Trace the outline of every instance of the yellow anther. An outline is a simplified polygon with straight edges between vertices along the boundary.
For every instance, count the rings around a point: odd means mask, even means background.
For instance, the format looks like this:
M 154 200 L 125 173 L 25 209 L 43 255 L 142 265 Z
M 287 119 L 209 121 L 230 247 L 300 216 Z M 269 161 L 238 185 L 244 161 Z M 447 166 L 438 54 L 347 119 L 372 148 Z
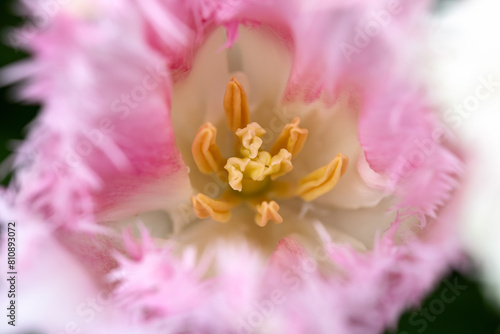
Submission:
M 290 172 L 294 168 L 291 161 L 302 149 L 308 136 L 308 130 L 299 127 L 300 118 L 296 117 L 290 123 L 285 125 L 280 135 L 269 152 L 261 150 L 263 143 L 262 137 L 267 133 L 257 122 L 250 123 L 249 106 L 247 96 L 242 85 L 233 77 L 226 87 L 223 104 L 228 125 L 235 136 L 235 150 L 236 156 L 223 160 L 216 142 L 217 129 L 211 124 L 206 122 L 198 131 L 192 145 L 192 152 L 195 163 L 201 172 L 208 174 L 214 172 L 222 172 L 225 179 L 226 175 L 223 169 L 227 170 L 227 181 L 232 189 L 226 192 L 223 197 L 216 200 L 201 193 L 191 198 L 195 214 L 199 218 L 211 217 L 214 221 L 227 222 L 231 217 L 231 209 L 243 201 L 247 201 L 256 209 L 255 222 L 260 226 L 266 226 L 270 219 L 276 223 L 282 223 L 283 219 L 279 213 L 279 205 L 270 198 L 300 196 L 306 201 L 311 201 L 324 194 L 334 188 L 346 171 L 348 164 L 348 159 L 344 154 L 339 154 L 327 165 L 311 173 L 299 181 L 298 187 L 288 181 L 282 182 L 275 179 Z
M 241 159 L 236 157 L 231 157 L 233 158 L 228 159 L 226 164 L 224 168 L 228 171 L 228 182 L 232 189 L 239 191 L 242 191 L 243 172 L 245 171 L 246 167 L 251 160 L 248 158 Z
M 194 139 L 192 146 L 192 154 L 196 164 L 200 171 L 207 174 L 221 170 L 224 165 L 224 161 L 218 148 L 215 142 L 217 131 L 215 127 L 210 123 L 206 123 L 199 129 Z
M 246 94 L 243 88 L 239 82 L 233 77 L 227 85 L 224 97 L 223 104 L 226 113 L 226 117 L 228 125 L 231 131 L 235 132 L 237 129 L 244 128 L 250 121 L 250 117 L 248 101 Z
M 231 216 L 230 210 L 233 206 L 232 204 L 227 202 L 213 199 L 203 194 L 200 193 L 195 196 L 191 197 L 192 202 L 194 211 L 197 217 L 201 219 L 206 218 L 210 216 L 213 220 L 220 222 L 228 222 Z
M 278 214 L 279 209 L 279 205 L 274 201 L 266 202 L 268 201 L 264 201 L 259 205 L 256 206 L 257 212 L 255 219 L 256 224 L 263 227 L 267 224 L 269 220 L 273 220 L 276 223 L 282 223 L 283 219 L 279 213 Z
M 299 128 L 300 118 L 296 117 L 292 121 L 291 123 L 285 125 L 280 135 L 273 146 L 270 152 L 273 154 L 277 154 L 281 149 L 286 149 L 294 157 L 302 150 L 308 134 L 308 129 Z
M 311 201 L 333 189 L 345 172 L 348 165 L 348 158 L 342 154 L 338 154 L 329 164 L 313 172 L 299 181 L 299 187 L 296 194 L 300 196 L 306 201 Z
M 263 142 L 261 138 L 267 133 L 258 123 L 252 122 L 254 123 L 249 124 L 244 128 L 239 129 L 234 133 L 241 139 L 241 145 L 240 152 L 244 157 L 248 157 L 252 159 L 256 157 Z

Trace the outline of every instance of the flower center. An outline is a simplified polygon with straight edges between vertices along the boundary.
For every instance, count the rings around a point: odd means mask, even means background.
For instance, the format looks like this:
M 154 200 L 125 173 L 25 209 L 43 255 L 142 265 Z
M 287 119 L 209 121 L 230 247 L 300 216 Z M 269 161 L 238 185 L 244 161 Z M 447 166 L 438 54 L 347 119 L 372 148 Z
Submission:
M 250 123 L 250 114 L 247 96 L 242 85 L 233 77 L 227 85 L 223 103 L 228 127 L 234 134 L 234 156 L 224 159 L 216 143 L 217 129 L 210 123 L 206 123 L 200 127 L 192 143 L 192 155 L 199 170 L 204 174 L 223 173 L 229 188 L 219 199 L 213 199 L 201 193 L 191 198 L 196 216 L 201 219 L 209 217 L 218 222 L 228 222 L 231 217 L 231 210 L 243 202 L 248 204 L 255 210 L 255 223 L 264 227 L 270 220 L 280 224 L 283 220 L 279 213 L 279 206 L 275 199 L 297 196 L 308 202 L 332 190 L 346 171 L 348 164 L 348 158 L 340 153 L 328 164 L 314 171 L 301 179 L 296 183 L 277 181 L 278 178 L 291 172 L 293 168 L 292 161 L 302 150 L 309 131 L 299 127 L 300 118 L 294 118 L 291 123 L 285 125 L 280 135 L 269 151 L 262 149 L 263 142 L 262 137 L 267 133 L 257 122 Z

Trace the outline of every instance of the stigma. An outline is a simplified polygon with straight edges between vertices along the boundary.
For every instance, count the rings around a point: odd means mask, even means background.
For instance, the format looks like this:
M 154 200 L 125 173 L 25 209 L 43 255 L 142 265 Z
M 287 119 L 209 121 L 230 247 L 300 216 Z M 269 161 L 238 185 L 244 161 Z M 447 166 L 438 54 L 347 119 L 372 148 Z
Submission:
M 255 122 L 251 122 L 248 98 L 242 86 L 236 79 L 232 78 L 227 85 L 223 102 L 228 129 L 234 134 L 234 149 L 232 157 L 224 158 L 216 143 L 217 129 L 209 122 L 202 125 L 196 134 L 192 144 L 192 155 L 200 173 L 222 175 L 229 189 L 217 200 L 200 193 L 191 198 L 194 212 L 199 219 L 209 218 L 219 222 L 228 222 L 231 218 L 231 210 L 244 202 L 254 210 L 256 224 L 263 227 L 270 221 L 281 224 L 284 220 L 279 213 L 279 206 L 276 200 L 297 196 L 308 202 L 332 190 L 346 172 L 348 165 L 348 157 L 340 153 L 328 164 L 299 179 L 298 183 L 281 182 L 276 179 L 293 172 L 293 159 L 297 158 L 307 139 L 308 130 L 300 127 L 300 118 L 296 117 L 290 123 L 285 125 L 274 144 L 267 150 L 263 147 L 264 143 L 262 139 L 267 131 Z

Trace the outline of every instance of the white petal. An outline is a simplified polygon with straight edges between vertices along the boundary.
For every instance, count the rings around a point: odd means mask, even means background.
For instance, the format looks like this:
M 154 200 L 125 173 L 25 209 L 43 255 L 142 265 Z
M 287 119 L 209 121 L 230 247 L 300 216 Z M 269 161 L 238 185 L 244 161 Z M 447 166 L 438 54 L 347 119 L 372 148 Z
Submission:
M 343 96 L 334 105 L 329 107 L 320 101 L 311 104 L 297 103 L 285 105 L 281 116 L 283 120 L 289 121 L 298 115 L 301 119 L 300 127 L 310 130 L 307 140 L 301 153 L 293 161 L 294 170 L 289 174 L 288 179 L 296 181 L 317 169 L 326 165 L 339 153 L 345 154 L 349 159 L 349 166 L 347 171 L 333 190 L 319 197 L 315 201 L 323 205 L 329 205 L 336 207 L 353 209 L 376 206 L 386 195 L 381 189 L 383 185 L 383 179 L 368 167 L 364 154 L 359 142 L 357 132 L 357 111 L 347 97 Z M 275 131 L 265 139 L 271 141 L 279 135 L 281 129 L 273 124 L 283 124 L 277 115 L 270 122 L 267 130 Z M 370 175 L 370 179 L 363 179 L 366 175 Z M 378 178 L 378 184 L 373 181 Z

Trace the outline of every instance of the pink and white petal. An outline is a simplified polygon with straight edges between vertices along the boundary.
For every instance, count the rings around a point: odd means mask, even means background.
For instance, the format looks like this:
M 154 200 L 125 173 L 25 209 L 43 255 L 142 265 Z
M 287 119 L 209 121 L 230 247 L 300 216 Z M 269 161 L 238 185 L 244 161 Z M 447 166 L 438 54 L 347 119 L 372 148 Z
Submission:
M 18 160 L 18 166 L 31 165 L 19 174 L 19 201 L 58 225 L 76 228 L 81 224 L 95 222 L 95 216 L 101 214 L 106 220 L 143 211 L 173 207 L 181 197 L 188 195 L 189 183 L 185 166 L 176 148 L 169 119 L 170 81 L 167 71 L 168 63 L 143 40 L 142 23 L 127 4 L 114 2 L 114 6 L 96 6 L 94 14 L 89 16 L 64 7 L 53 16 L 46 29 L 38 31 L 30 42 L 30 50 L 35 56 L 29 65 L 28 80 L 23 90 L 23 97 L 32 101 L 43 101 L 42 109 L 23 148 L 27 152 L 35 152 L 34 161 L 27 161 L 22 155 Z M 138 203 L 135 208 L 131 202 Z
M 439 223 L 432 220 L 421 238 L 408 238 L 404 244 L 396 245 L 390 232 L 376 243 L 373 250 L 366 253 L 360 253 L 348 247 L 336 245 L 328 241 L 329 237 L 326 232 L 319 231 L 327 247 L 327 252 L 332 261 L 346 274 L 331 278 L 336 288 L 324 290 L 332 293 L 331 298 L 343 306 L 338 309 L 341 313 L 339 319 L 350 319 L 349 323 L 344 323 L 345 328 L 342 332 L 351 333 L 378 332 L 396 321 L 403 309 L 418 304 L 423 296 L 431 289 L 436 282 L 448 269 L 450 264 L 459 265 L 463 259 L 460 251 L 458 234 L 453 232 L 457 206 L 461 204 L 459 199 L 455 198 L 451 205 L 441 212 Z M 379 288 L 373 290 L 373 283 Z M 398 228 L 396 223 L 393 228 Z M 439 258 L 434 254 L 440 254 Z
M 313 216 L 324 225 L 326 231 L 328 231 L 333 241 L 337 242 L 336 237 L 337 233 L 345 234 L 356 240 L 358 244 L 363 244 L 361 248 L 352 246 L 356 249 L 360 250 L 367 249 L 372 249 L 378 238 L 382 237 L 397 217 L 397 213 L 390 210 L 394 207 L 396 200 L 390 197 L 380 202 L 377 206 L 373 207 L 361 208 L 357 210 L 343 209 L 339 209 L 332 211 L 329 207 L 315 206 L 311 206 L 309 215 Z
M 312 1 L 275 1 L 271 3 L 267 1 L 256 0 L 233 3 L 217 2 L 219 6 L 211 17 L 216 23 L 228 24 L 247 21 L 269 26 L 281 35 L 294 52 L 292 73 L 287 95 L 292 100 L 296 100 L 299 94 L 309 102 L 319 98 L 323 90 L 339 93 L 347 85 L 361 86 L 366 84 L 375 85 L 384 69 L 396 68 L 398 71 L 408 65 L 406 61 L 412 57 L 412 51 L 416 44 L 412 46 L 407 36 L 418 36 L 418 18 L 428 7 L 430 1 L 421 1 L 417 3 L 409 1 L 395 3 L 384 1 Z M 356 40 L 359 29 L 369 30 L 369 35 L 365 33 L 365 41 L 360 46 Z M 341 47 L 348 44 L 357 51 L 353 55 Z M 403 50 L 400 46 L 401 39 L 405 37 L 405 44 L 413 47 Z M 380 12 L 385 16 L 380 24 Z M 322 50 L 322 52 L 310 52 L 310 50 Z M 376 30 L 370 30 L 374 25 Z M 304 90 L 309 93 L 303 95 Z
M 202 45 L 198 51 L 188 75 L 177 79 L 173 87 L 172 102 L 172 122 L 175 132 L 176 142 L 183 156 L 190 168 L 196 168 L 191 156 L 191 144 L 199 127 L 206 122 L 224 126 L 221 130 L 226 129 L 225 122 L 225 113 L 223 107 L 223 99 L 227 83 L 231 79 L 229 69 L 228 52 L 224 50 L 217 52 L 225 43 L 226 37 L 223 29 L 218 29 L 211 34 Z M 217 134 L 224 137 L 224 133 L 221 131 Z
M 232 219 L 228 224 L 216 222 L 210 219 L 199 220 L 187 226 L 179 234 L 175 236 L 174 240 L 182 245 L 188 245 L 193 247 L 197 247 L 200 254 L 207 252 L 212 252 L 219 242 L 223 242 L 229 245 L 247 244 L 253 246 L 255 252 L 268 257 L 282 238 L 293 235 L 301 235 L 308 240 L 314 240 L 316 234 L 311 224 L 299 217 L 300 209 L 300 203 L 293 207 L 290 205 L 281 205 L 279 214 L 283 217 L 284 223 L 277 225 L 271 221 L 264 227 L 260 227 L 255 223 L 254 219 L 256 211 L 243 207 L 232 210 Z
M 365 100 L 365 104 L 360 117 L 359 137 L 365 152 L 366 159 L 373 170 L 379 174 L 389 178 L 389 190 L 399 195 L 402 199 L 399 207 L 414 208 L 421 217 L 422 224 L 425 224 L 425 215 L 434 217 L 437 211 L 450 197 L 457 184 L 457 180 L 462 170 L 460 158 L 452 145 L 455 140 L 445 125 L 440 124 L 434 111 L 424 103 L 426 96 L 420 92 L 408 87 L 402 83 L 382 86 L 380 91 L 371 91 Z
M 270 130 L 276 130 L 272 134 L 276 139 L 281 130 L 274 125 L 282 120 L 290 121 L 297 116 L 301 119 L 300 127 L 310 130 L 302 152 L 293 161 L 294 170 L 285 179 L 296 181 L 317 169 L 326 165 L 340 152 L 349 158 L 349 163 L 347 171 L 333 190 L 317 198 L 314 202 L 323 205 L 328 205 L 334 208 L 340 208 L 355 209 L 376 206 L 386 195 L 383 178 L 371 170 L 369 166 L 365 163 L 364 154 L 358 139 L 358 107 L 352 98 L 344 95 L 333 103 L 318 101 L 307 104 L 298 102 L 285 104 L 281 113 L 271 119 Z M 378 184 L 373 181 L 377 176 L 380 180 Z
M 0 196 L 0 220 L 2 232 L 2 243 L 1 255 L 7 260 L 7 242 L 8 228 L 15 231 L 15 245 L 16 261 L 13 269 L 2 266 L 2 281 L 6 282 L 12 276 L 8 272 L 16 271 L 15 280 L 15 287 L 16 298 L 10 299 L 16 301 L 17 317 L 14 328 L 4 321 L 0 326 L 2 332 L 11 333 L 13 328 L 19 333 L 34 330 L 53 332 L 65 331 L 68 326 L 80 326 L 83 322 L 81 313 L 92 309 L 87 303 L 98 295 L 100 291 L 86 271 L 79 262 L 59 241 L 50 231 L 39 217 L 30 214 L 25 211 L 14 207 L 4 192 Z M 7 305 L 7 292 L 1 299 L 3 304 Z M 15 225 L 8 225 L 9 222 L 15 222 Z
M 174 84 L 173 91 L 172 121 L 176 132 L 176 142 L 190 168 L 196 167 L 191 157 L 191 144 L 199 127 L 206 122 L 210 122 L 218 128 L 218 143 L 223 153 L 229 154 L 233 147 L 228 143 L 232 137 L 228 132 L 223 105 L 223 99 L 227 83 L 234 75 L 241 83 L 247 94 L 250 106 L 252 121 L 258 121 L 259 116 L 270 114 L 275 105 L 279 103 L 283 95 L 288 77 L 289 71 L 289 54 L 283 45 L 279 44 L 280 40 L 268 30 L 239 26 L 239 37 L 229 49 L 221 49 L 227 40 L 224 30 L 220 28 L 210 33 L 200 47 L 188 73 L 177 79 Z M 184 125 L 188 123 L 192 125 L 188 128 Z

